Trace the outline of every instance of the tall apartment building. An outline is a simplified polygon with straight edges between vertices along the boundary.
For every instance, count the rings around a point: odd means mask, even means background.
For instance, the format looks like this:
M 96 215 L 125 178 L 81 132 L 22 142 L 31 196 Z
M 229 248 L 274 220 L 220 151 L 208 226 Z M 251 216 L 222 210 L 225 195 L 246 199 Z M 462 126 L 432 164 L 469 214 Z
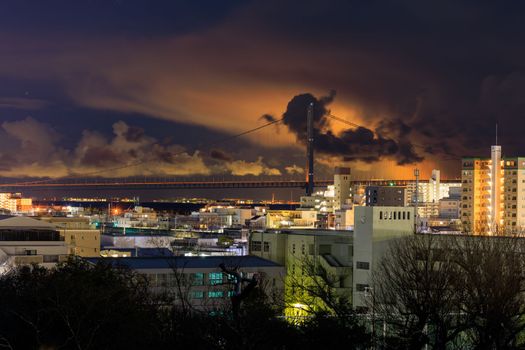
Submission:
M 17 203 L 16 199 L 12 197 L 11 193 L 0 193 L 0 209 L 5 209 L 11 212 L 16 212 L 17 210 Z
M 464 231 L 476 233 L 485 233 L 490 232 L 491 189 L 492 185 L 491 176 L 491 160 L 488 158 L 463 158 L 462 165 L 462 187 L 461 210 L 461 219 Z
M 525 227 L 525 158 L 519 157 L 501 158 L 501 146 L 491 146 L 491 158 L 463 158 L 462 167 L 462 179 L 461 218 L 464 230 L 477 234 L 495 234 L 499 232 L 521 232 Z
M 506 231 L 517 231 L 522 232 L 525 228 L 525 158 L 521 157 L 516 157 L 512 158 L 504 158 L 503 163 L 503 178 L 501 182 L 503 183 L 503 190 L 501 194 L 503 198 L 503 214 L 501 217 L 504 227 Z
M 31 212 L 33 208 L 32 205 L 32 198 L 23 198 L 21 193 L 0 193 L 0 209 L 4 209 L 10 211 L 11 213 L 20 212 Z
M 461 185 L 459 181 L 442 181 L 440 177 L 440 171 L 435 169 L 434 168 L 428 181 L 419 181 L 418 194 L 418 203 L 437 203 L 441 199 L 449 196 L 450 189 Z M 415 203 L 416 181 L 407 184 L 407 204 L 411 204 Z
M 442 181 L 441 179 L 439 170 L 433 169 L 429 181 L 419 181 L 418 191 L 417 195 L 418 199 L 418 214 L 420 218 L 435 218 L 439 217 L 439 207 L 440 209 L 439 201 L 444 198 L 449 197 L 451 191 L 454 192 L 454 190 L 461 186 L 460 181 Z M 406 188 L 407 194 L 407 205 L 415 206 L 416 196 L 415 197 L 416 189 L 416 183 L 415 182 L 408 183 Z
M 346 204 L 350 204 L 351 192 L 351 179 L 350 175 L 351 171 L 350 168 L 340 167 L 336 167 L 334 175 L 334 204 L 333 209 L 336 210 L 343 208 Z

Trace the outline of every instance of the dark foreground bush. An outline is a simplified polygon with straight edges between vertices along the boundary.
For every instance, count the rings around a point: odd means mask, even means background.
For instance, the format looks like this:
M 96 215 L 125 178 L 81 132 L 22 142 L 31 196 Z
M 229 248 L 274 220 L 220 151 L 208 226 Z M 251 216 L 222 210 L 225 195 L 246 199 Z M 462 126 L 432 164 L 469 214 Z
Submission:
M 36 266 L 17 269 L 0 278 L 0 347 L 16 349 L 230 349 L 314 349 L 322 347 L 330 348 L 342 343 L 347 349 L 362 348 L 359 344 L 366 344 L 366 333 L 352 322 L 322 315 L 315 316 L 300 326 L 294 326 L 281 317 L 281 312 L 259 289 L 255 288 L 243 302 L 239 312 L 235 318 L 229 308 L 212 313 L 189 309 L 181 310 L 174 301 L 153 297 L 145 279 L 129 270 L 116 268 L 104 263 L 94 265 L 79 259 L 73 259 L 52 269 L 46 269 Z

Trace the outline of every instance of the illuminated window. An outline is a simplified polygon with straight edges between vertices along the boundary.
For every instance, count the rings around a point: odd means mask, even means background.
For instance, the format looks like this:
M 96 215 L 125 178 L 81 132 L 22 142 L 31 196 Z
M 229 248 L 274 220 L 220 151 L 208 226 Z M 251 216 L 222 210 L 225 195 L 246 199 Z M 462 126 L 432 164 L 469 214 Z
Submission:
M 224 292 L 222 291 L 209 291 L 208 294 L 208 298 L 214 299 L 215 298 L 222 298 L 224 296 Z
M 222 284 L 223 282 L 223 275 L 222 273 L 218 273 L 214 272 L 208 274 L 208 280 L 210 285 L 215 285 Z
M 203 285 L 204 283 L 204 273 L 194 273 L 192 276 L 192 285 L 197 286 Z

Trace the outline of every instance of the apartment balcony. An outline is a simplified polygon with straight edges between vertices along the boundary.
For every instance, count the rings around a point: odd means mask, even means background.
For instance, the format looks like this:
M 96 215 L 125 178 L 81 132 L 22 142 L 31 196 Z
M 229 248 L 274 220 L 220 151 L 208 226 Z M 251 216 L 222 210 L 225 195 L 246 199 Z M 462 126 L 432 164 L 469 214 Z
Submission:
M 12 260 L 15 265 L 21 265 L 42 264 L 54 264 L 67 261 L 69 255 L 63 254 L 59 255 L 55 254 L 49 255 L 18 255 L 12 256 L 13 260 Z
M 14 264 L 17 265 L 25 265 L 38 264 L 42 264 L 43 262 L 43 256 L 41 255 L 17 255 L 19 256 L 14 256 Z

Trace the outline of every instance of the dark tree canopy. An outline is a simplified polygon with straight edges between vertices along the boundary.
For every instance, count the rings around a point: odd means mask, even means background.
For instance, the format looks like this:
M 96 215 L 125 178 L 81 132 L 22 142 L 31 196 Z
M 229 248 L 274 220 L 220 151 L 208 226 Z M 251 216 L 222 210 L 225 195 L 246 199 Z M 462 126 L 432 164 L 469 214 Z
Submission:
M 14 348 L 58 348 L 95 349 L 126 348 L 151 345 L 151 340 L 158 339 L 159 331 L 156 326 L 154 306 L 148 293 L 147 286 L 142 279 L 128 270 L 116 269 L 104 264 L 93 265 L 81 260 L 73 259 L 50 270 L 40 267 L 23 267 L 8 274 L 0 279 L 0 332 L 5 344 Z
M 525 346 L 523 335 L 525 324 L 525 275 L 523 254 L 525 250 L 525 243 L 522 237 L 508 236 L 495 237 L 416 235 L 393 243 L 373 275 L 373 287 L 368 306 L 375 320 L 376 329 L 385 327 L 388 331 L 374 332 L 376 341 L 390 348 L 409 349 L 420 349 L 427 345 L 435 349 L 463 348 L 468 345 L 471 349 L 513 349 Z

